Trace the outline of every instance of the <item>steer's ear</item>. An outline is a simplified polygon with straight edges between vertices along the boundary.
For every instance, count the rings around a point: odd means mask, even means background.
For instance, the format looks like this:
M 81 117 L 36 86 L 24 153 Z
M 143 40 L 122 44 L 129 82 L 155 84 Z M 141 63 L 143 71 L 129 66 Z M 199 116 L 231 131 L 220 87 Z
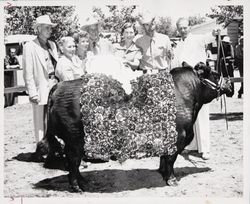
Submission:
M 202 62 L 199 62 L 199 63 L 195 65 L 194 70 L 196 70 L 197 73 L 199 77 L 206 78 L 208 77 L 211 71 L 211 68 L 207 66 Z

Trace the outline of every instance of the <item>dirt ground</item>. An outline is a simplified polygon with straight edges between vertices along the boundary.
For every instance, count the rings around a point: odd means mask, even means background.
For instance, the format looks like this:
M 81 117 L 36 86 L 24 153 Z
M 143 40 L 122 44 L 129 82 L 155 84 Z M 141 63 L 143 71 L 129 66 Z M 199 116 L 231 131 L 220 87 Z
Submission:
M 42 163 L 19 161 L 13 158 L 21 154 L 26 156 L 35 151 L 35 138 L 33 133 L 32 116 L 32 110 L 30 104 L 15 105 L 4 109 L 4 197 L 100 197 L 147 196 L 151 197 L 155 196 L 174 197 L 233 197 L 240 198 L 243 194 L 243 99 L 231 98 L 226 98 L 227 104 L 228 131 L 226 128 L 226 123 L 224 117 L 224 112 L 221 112 L 221 102 L 214 100 L 210 106 L 211 146 L 211 156 L 210 160 L 202 160 L 198 154 L 188 155 L 179 155 L 175 164 L 175 169 L 179 184 L 177 187 L 172 187 L 166 186 L 160 175 L 157 171 L 159 164 L 159 158 L 151 158 L 139 160 L 128 160 L 121 164 L 115 161 L 111 161 L 106 163 L 88 163 L 88 168 L 81 168 L 81 173 L 84 177 L 86 181 L 85 192 L 81 193 L 72 193 L 69 188 L 68 184 L 66 171 L 49 169 L 44 168 Z

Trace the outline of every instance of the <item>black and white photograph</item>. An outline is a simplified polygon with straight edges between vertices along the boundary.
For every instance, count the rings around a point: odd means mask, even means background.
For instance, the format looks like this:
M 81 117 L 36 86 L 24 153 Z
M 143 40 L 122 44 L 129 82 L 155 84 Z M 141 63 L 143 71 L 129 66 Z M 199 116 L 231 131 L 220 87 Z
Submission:
M 1 179 L 4 203 L 31 203 L 38 202 L 53 203 L 57 202 L 64 203 L 124 203 L 131 202 L 142 203 L 159 202 L 206 204 L 228 203 L 249 204 L 250 197 L 249 170 L 249 139 L 247 135 L 247 87 L 248 82 L 245 78 L 248 59 L 246 53 L 249 49 L 247 19 L 247 2 L 239 0 L 204 1 L 192 0 L 157 0 L 132 0 L 34 1 L 1 1 L 2 37 L 2 51 L 0 56 L 3 67 L 1 74 L 3 91 L 1 100 L 2 126 L 2 174 Z

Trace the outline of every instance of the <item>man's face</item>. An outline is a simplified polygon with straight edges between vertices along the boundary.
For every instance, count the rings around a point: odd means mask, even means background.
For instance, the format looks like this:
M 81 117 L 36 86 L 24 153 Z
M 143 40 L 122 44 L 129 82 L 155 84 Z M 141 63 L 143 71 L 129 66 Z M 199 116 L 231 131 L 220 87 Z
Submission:
M 97 24 L 93 24 L 95 25 L 91 25 L 87 27 L 87 31 L 89 34 L 91 40 L 96 41 L 99 37 L 99 25 Z
M 16 55 L 16 50 L 14 49 L 10 49 L 10 56 L 13 57 Z
M 141 23 L 141 25 L 144 31 L 147 35 L 152 37 L 156 28 L 155 22 L 154 19 L 150 22 L 146 23 Z
M 177 25 L 177 29 L 182 38 L 186 38 L 188 34 L 189 30 L 188 21 L 186 20 L 181 20 Z
M 38 26 L 38 32 L 39 36 L 45 39 L 47 39 L 51 36 L 52 30 L 52 26 L 50 25 L 44 24 L 42 24 Z

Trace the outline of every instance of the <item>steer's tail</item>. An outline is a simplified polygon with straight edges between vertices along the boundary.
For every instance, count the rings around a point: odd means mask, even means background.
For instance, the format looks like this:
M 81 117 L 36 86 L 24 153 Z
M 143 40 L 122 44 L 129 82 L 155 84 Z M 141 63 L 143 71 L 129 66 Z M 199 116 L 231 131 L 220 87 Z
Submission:
M 44 129 L 45 134 L 43 139 L 42 140 L 38 142 L 37 146 L 36 151 L 37 156 L 40 156 L 47 155 L 49 152 L 51 144 L 52 143 L 50 142 L 55 140 L 51 137 L 55 137 L 54 136 L 52 133 L 54 132 L 53 128 L 53 124 L 51 116 L 51 111 L 53 107 L 53 95 L 58 86 L 57 84 L 53 86 L 49 93 L 47 106 L 45 114 Z

